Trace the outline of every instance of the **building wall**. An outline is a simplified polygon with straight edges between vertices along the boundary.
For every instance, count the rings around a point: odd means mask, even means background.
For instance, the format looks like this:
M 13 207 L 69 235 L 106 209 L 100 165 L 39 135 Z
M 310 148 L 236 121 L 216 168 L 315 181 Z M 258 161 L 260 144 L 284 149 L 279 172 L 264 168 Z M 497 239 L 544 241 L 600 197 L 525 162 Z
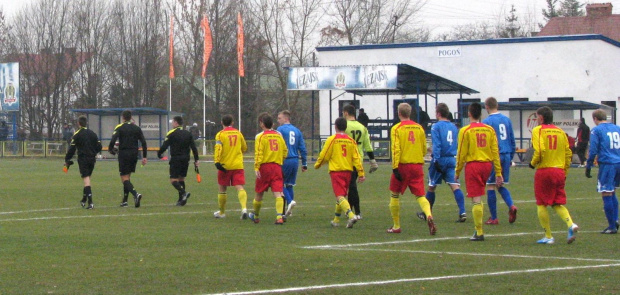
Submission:
M 318 49 L 319 66 L 367 65 L 378 64 L 409 64 L 481 92 L 471 95 L 464 94 L 462 98 L 479 98 L 483 101 L 490 96 L 495 96 L 501 103 L 512 97 L 527 97 L 531 101 L 546 101 L 548 97 L 567 97 L 599 104 L 603 101 L 618 101 L 620 97 L 620 84 L 617 77 L 620 77 L 620 46 L 596 38 L 579 40 L 565 37 L 547 37 L 481 41 L 441 42 L 416 44 L 401 48 L 383 48 L 379 46 L 367 46 L 360 50 L 326 50 Z M 370 118 L 387 118 L 386 109 L 392 110 L 392 100 L 405 98 L 399 95 L 391 95 L 387 107 L 385 95 L 375 96 L 357 97 Z M 329 91 L 320 91 L 320 135 L 330 135 L 329 112 Z M 440 94 L 437 101 L 447 103 L 452 112 L 456 112 L 458 95 Z M 347 99 L 352 100 L 353 94 L 345 94 L 332 102 L 332 120 L 339 116 L 337 100 Z M 428 114 L 434 119 L 435 98 L 428 97 Z M 459 52 L 458 56 L 448 57 L 440 57 L 438 53 L 447 51 Z M 589 113 L 584 112 L 587 125 L 594 126 Z M 332 98 L 340 95 L 342 91 L 332 91 Z M 419 103 L 424 110 L 425 104 L 423 95 Z M 575 111 L 572 118 L 579 118 L 579 112 Z M 562 113 L 561 118 L 570 117 L 570 114 Z M 409 94 L 406 98 L 416 98 Z

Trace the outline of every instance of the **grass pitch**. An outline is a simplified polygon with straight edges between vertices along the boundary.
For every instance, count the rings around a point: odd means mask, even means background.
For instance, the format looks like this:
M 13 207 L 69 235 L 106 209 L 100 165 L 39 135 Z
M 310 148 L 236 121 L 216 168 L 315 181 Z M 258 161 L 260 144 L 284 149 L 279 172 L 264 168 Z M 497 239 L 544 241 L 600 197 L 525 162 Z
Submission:
M 539 245 L 535 243 L 543 234 L 538 222 L 533 194 L 533 169 L 513 168 L 509 188 L 519 209 L 516 223 L 508 225 L 506 204 L 498 200 L 499 226 L 484 226 L 486 242 L 468 242 L 473 232 L 470 201 L 466 200 L 468 219 L 464 224 L 456 223 L 457 208 L 447 185 L 439 186 L 434 212 L 439 233 L 429 237 L 427 225 L 414 216 L 420 207 L 409 193 L 401 198 L 402 234 L 388 234 L 384 231 L 392 224 L 388 208 L 390 167 L 386 162 L 360 186 L 363 219 L 351 229 L 330 227 L 335 202 L 326 167 L 299 174 L 295 194 L 298 204 L 285 226 L 276 226 L 273 197 L 266 193 L 259 225 L 241 220 L 236 192 L 230 187 L 225 219 L 213 219 L 213 213 L 217 208 L 216 171 L 212 163 L 201 163 L 202 184 L 196 183 L 194 172 L 189 172 L 186 189 L 193 194 L 185 207 L 174 207 L 178 195 L 168 182 L 167 162 L 151 161 L 131 177 L 136 189 L 144 195 L 141 208 L 124 208 L 118 206 L 123 195 L 116 161 L 98 161 L 92 180 L 95 210 L 85 210 L 79 206 L 83 186 L 76 166 L 66 174 L 62 173 L 62 159 L 10 159 L 2 158 L 0 162 L 0 258 L 0 294 L 204 294 L 221 293 L 262 294 L 282 293 L 321 294 L 347 293 L 364 294 L 462 293 L 466 294 L 507 293 L 538 294 L 561 293 L 620 293 L 617 276 L 620 265 L 620 236 L 598 234 L 606 225 L 600 195 L 595 192 L 596 180 L 583 177 L 583 169 L 571 169 L 567 178 L 568 209 L 581 230 L 575 243 L 566 245 L 566 226 L 550 208 L 551 222 L 556 245 Z M 246 163 L 246 175 L 249 209 L 253 196 L 254 176 L 250 163 Z M 490 216 L 486 204 L 484 221 Z

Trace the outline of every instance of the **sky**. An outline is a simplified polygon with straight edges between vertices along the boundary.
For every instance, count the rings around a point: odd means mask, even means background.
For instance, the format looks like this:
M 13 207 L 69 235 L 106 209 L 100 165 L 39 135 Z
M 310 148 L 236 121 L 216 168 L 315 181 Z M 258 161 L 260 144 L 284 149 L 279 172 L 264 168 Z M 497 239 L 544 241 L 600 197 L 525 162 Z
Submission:
M 541 23 L 543 19 L 541 11 L 546 7 L 546 0 L 427 0 L 427 4 L 422 10 L 420 17 L 423 22 L 431 29 L 431 33 L 436 34 L 448 31 L 455 26 L 484 21 L 490 22 L 493 24 L 505 17 L 509 11 L 512 4 L 515 4 L 516 13 L 520 20 L 531 19 L 536 23 Z M 32 0 L 0 0 L 0 6 L 4 11 L 6 16 L 10 17 Z M 581 0 L 580 3 L 599 3 L 610 2 L 614 5 L 613 14 L 620 14 L 620 0 Z

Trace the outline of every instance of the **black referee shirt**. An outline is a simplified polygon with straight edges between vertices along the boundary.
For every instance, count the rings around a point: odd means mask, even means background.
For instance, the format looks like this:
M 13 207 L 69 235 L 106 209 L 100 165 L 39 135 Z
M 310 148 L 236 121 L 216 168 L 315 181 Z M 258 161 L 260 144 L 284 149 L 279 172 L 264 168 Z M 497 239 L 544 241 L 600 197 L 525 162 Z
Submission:
M 143 158 L 147 158 L 147 145 L 141 128 L 130 122 L 125 122 L 116 126 L 109 145 L 107 150 L 112 150 L 117 140 L 119 141 L 119 150 L 137 150 L 139 146 L 137 142 L 140 142 L 143 149 Z
M 165 152 L 168 147 L 170 147 L 170 151 L 171 157 L 185 157 L 189 158 L 190 147 L 194 156 L 195 161 L 199 161 L 198 152 L 194 140 L 190 132 L 186 130 L 182 130 L 181 127 L 177 127 L 167 133 L 165 140 L 160 148 L 158 152 L 158 158 Z
M 78 159 L 83 158 L 93 158 L 102 150 L 102 146 L 96 134 L 91 130 L 82 126 L 80 129 L 73 134 L 70 146 L 65 158 L 65 162 L 67 162 L 72 158 L 75 152 L 77 148 Z

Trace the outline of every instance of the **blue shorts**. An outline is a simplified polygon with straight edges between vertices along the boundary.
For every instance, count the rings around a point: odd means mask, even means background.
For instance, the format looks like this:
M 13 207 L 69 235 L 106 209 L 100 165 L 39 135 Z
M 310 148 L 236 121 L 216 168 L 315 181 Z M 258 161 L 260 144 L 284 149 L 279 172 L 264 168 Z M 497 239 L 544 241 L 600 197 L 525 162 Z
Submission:
M 455 177 L 456 159 L 453 157 L 443 157 L 436 160 L 431 161 L 429 168 L 429 179 L 428 186 L 434 187 L 442 183 L 442 180 L 448 184 L 455 185 L 459 185 L 459 182 L 455 181 Z M 439 161 L 441 168 L 442 172 L 441 173 L 435 170 L 434 161 Z
M 284 182 L 284 185 L 294 185 L 296 184 L 296 180 L 299 164 L 299 159 L 297 158 L 289 158 L 285 159 L 282 166 L 282 170 Z
M 507 184 L 509 183 L 510 175 L 510 169 L 512 165 L 512 161 L 511 154 L 507 153 L 503 154 L 500 154 L 500 162 L 502 169 L 503 183 Z M 487 184 L 496 184 L 495 173 L 495 171 L 494 166 L 491 173 L 486 183 Z
M 604 164 L 600 163 L 599 166 L 597 189 L 598 193 L 607 192 L 614 192 L 615 188 L 619 187 L 620 181 L 620 164 Z

